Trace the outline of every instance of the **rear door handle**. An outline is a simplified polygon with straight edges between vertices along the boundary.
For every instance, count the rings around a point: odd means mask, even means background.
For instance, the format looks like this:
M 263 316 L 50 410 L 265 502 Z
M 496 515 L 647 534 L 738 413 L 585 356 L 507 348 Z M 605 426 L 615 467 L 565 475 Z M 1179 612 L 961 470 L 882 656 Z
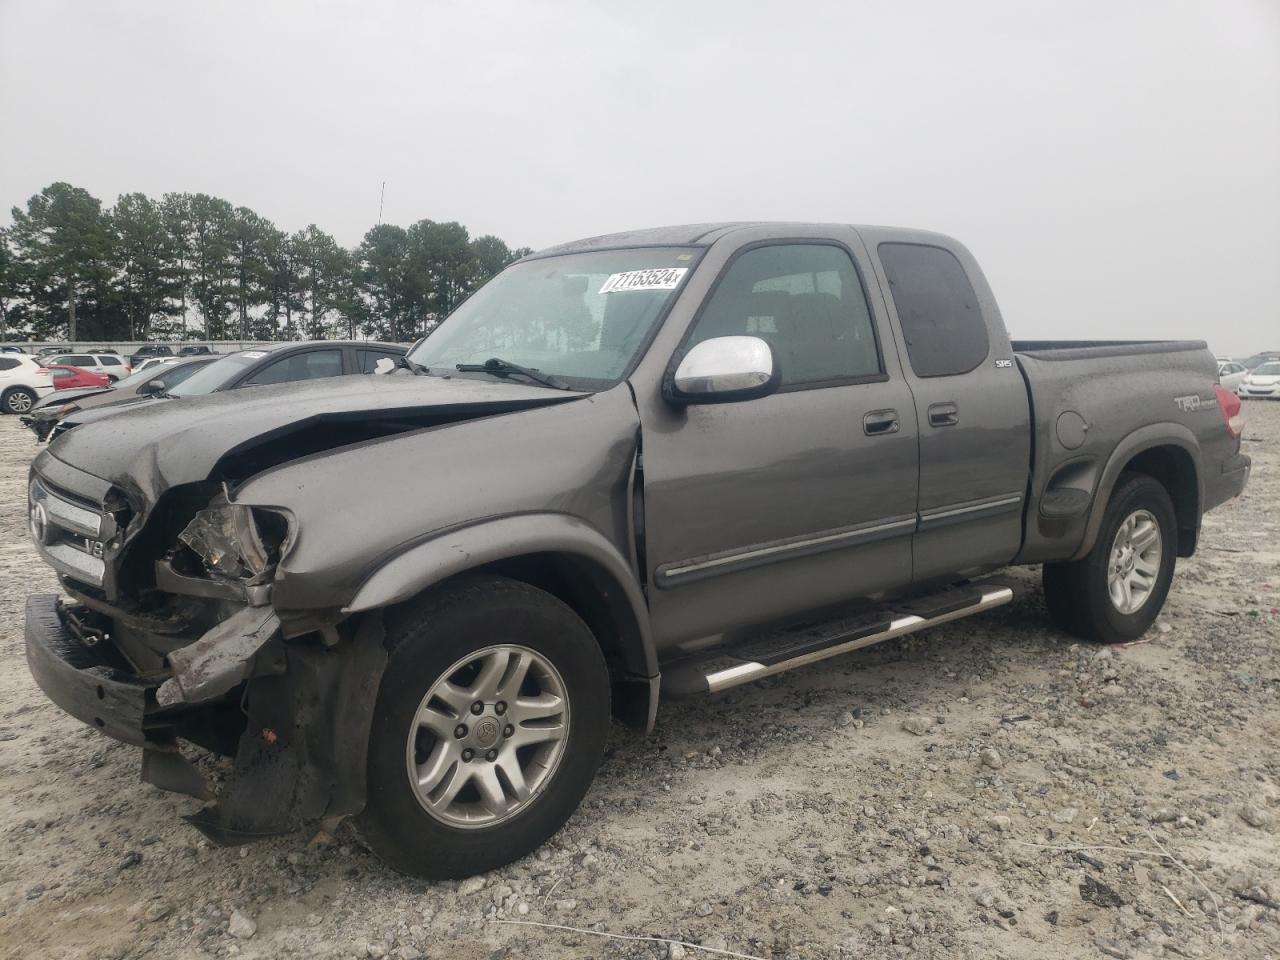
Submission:
M 869 436 L 875 436 L 895 433 L 899 431 L 900 425 L 897 411 L 892 409 L 871 411 L 863 416 L 863 429 L 865 434 Z
M 933 404 L 928 407 L 928 417 L 930 425 L 938 427 L 958 424 L 958 406 L 953 402 L 942 402 Z

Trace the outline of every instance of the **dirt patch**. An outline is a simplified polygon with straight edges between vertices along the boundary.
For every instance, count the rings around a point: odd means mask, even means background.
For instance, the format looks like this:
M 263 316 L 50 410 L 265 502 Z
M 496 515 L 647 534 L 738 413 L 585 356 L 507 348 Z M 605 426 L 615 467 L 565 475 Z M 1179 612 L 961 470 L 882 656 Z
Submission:
M 1037 590 L 1009 607 L 704 700 L 663 704 L 656 735 L 644 739 L 616 729 L 600 777 L 571 823 L 546 847 L 517 864 L 463 884 L 427 884 L 398 877 L 365 852 L 345 829 L 327 846 L 297 835 L 238 849 L 213 849 L 178 818 L 197 804 L 138 782 L 139 753 L 104 739 L 49 705 L 30 680 L 21 649 L 24 594 L 57 588 L 27 542 L 25 514 L 26 470 L 36 445 L 13 417 L 0 418 L 0 900 L 0 957 L 203 957 L 661 957 L 683 949 L 495 922 L 516 919 L 682 940 L 759 957 L 1263 957 L 1280 955 L 1280 564 L 1280 404 L 1246 404 L 1254 474 L 1246 497 L 1208 516 L 1200 553 L 1180 565 L 1165 613 L 1145 644 L 1123 649 L 1080 645 L 1051 628 Z

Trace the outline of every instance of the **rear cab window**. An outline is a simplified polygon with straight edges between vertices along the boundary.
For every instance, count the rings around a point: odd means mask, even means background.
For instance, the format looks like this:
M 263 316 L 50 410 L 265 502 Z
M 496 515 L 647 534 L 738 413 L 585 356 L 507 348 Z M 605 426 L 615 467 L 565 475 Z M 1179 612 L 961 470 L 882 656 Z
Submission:
M 978 303 L 976 294 L 959 260 L 950 252 L 940 247 L 921 244 L 893 242 L 879 244 L 878 255 L 885 273 L 904 337 L 910 365 L 915 375 L 922 378 L 952 376 L 971 372 L 987 358 L 990 348 L 986 322 Z

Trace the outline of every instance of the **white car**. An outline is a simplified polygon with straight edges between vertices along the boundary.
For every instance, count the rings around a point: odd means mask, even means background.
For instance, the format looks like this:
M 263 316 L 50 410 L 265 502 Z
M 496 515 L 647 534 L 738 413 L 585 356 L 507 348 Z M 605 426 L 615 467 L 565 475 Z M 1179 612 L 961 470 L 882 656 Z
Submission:
M 42 358 L 47 363 L 73 366 L 106 376 L 114 382 L 131 374 L 131 369 L 120 355 L 109 353 L 65 353 Z
M 0 356 L 0 408 L 4 413 L 21 414 L 28 412 L 40 398 L 46 396 L 54 390 L 52 374 L 48 369 L 29 356 L 6 353 Z
M 1280 361 L 1271 361 L 1258 365 L 1244 377 L 1238 392 L 1242 398 L 1259 398 L 1280 399 Z
M 1218 367 L 1219 383 L 1225 389 L 1238 393 L 1241 385 L 1248 373 L 1248 369 L 1238 362 L 1227 360 L 1219 363 Z
M 191 357 L 171 356 L 166 357 L 157 357 L 147 358 L 133 368 L 133 372 L 136 373 L 162 365 L 170 365 L 191 359 Z

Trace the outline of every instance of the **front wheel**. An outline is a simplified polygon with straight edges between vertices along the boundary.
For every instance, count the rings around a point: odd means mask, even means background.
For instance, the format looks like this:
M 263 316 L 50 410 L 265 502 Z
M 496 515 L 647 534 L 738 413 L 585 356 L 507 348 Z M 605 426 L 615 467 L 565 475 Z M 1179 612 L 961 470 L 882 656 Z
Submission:
M 490 870 L 530 853 L 561 828 L 586 793 L 602 757 L 610 718 L 608 672 L 598 644 L 584 622 L 561 601 L 526 584 L 499 577 L 475 577 L 447 585 L 389 616 L 388 641 L 391 651 L 378 694 L 369 744 L 367 805 L 355 826 L 376 854 L 396 869 L 430 879 L 458 878 Z
M 1043 569 L 1044 594 L 1051 615 L 1062 629 L 1081 638 L 1106 643 L 1119 643 L 1138 639 L 1150 628 L 1164 604 L 1174 573 L 1177 538 L 1176 514 L 1166 488 L 1152 477 L 1142 474 L 1124 474 L 1114 490 L 1092 550 L 1083 558 L 1072 563 L 1046 564 Z
M 35 404 L 38 398 L 35 392 L 25 387 L 14 387 L 4 392 L 3 396 L 0 400 L 0 407 L 5 413 L 16 414 L 21 414 L 29 412 Z

